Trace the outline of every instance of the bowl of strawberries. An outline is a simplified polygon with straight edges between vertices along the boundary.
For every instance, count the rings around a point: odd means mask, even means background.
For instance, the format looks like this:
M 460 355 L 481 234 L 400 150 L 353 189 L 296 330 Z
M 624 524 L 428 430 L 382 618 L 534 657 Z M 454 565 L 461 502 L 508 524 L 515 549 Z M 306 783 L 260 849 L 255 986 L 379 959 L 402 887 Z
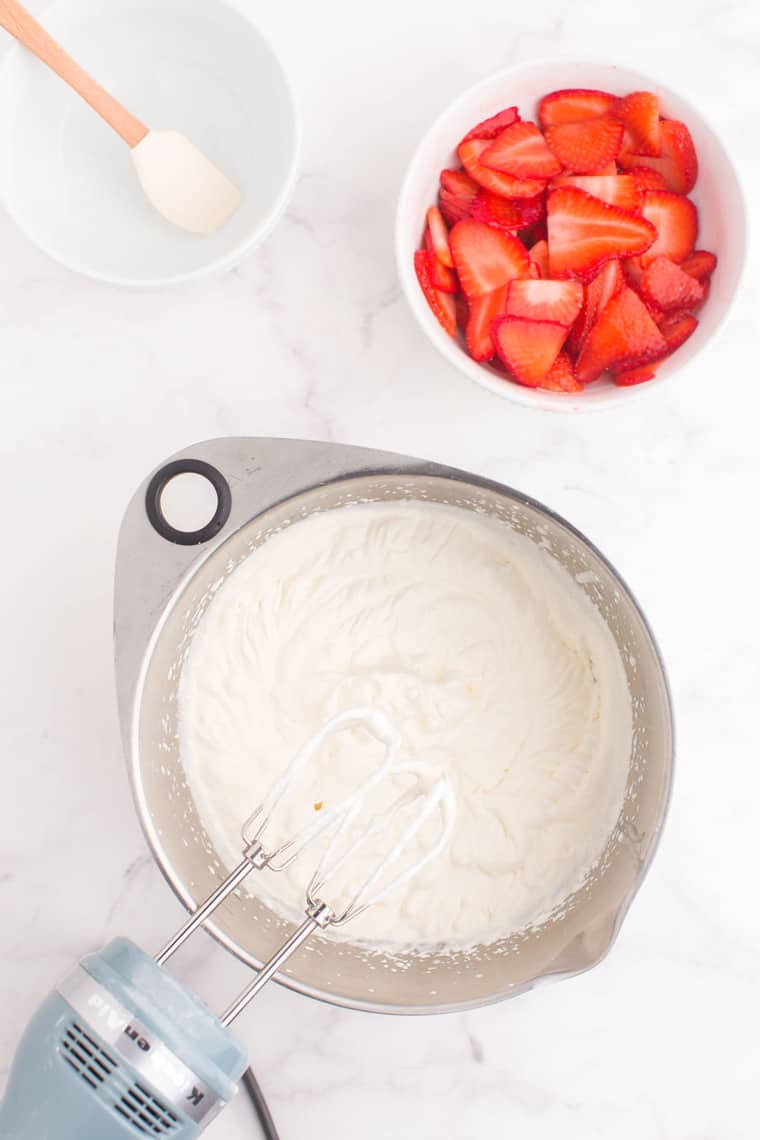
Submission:
M 621 66 L 556 60 L 527 63 L 492 76 L 457 98 L 429 129 L 412 158 L 399 199 L 396 223 L 397 266 L 407 300 L 426 334 L 446 358 L 471 379 L 496 394 L 529 406 L 561 411 L 607 408 L 666 383 L 696 356 L 725 320 L 740 282 L 746 250 L 746 206 L 733 163 L 713 129 L 692 105 L 657 81 Z

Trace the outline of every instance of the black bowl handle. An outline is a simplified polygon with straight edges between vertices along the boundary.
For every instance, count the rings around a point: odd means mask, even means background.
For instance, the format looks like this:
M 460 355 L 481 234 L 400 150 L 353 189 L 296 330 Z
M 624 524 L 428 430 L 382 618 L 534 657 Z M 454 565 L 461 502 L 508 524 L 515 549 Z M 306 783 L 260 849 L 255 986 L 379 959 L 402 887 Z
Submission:
M 147 489 L 145 505 L 148 518 L 155 531 L 163 538 L 172 543 L 187 546 L 202 544 L 216 536 L 228 520 L 231 509 L 231 490 L 227 481 L 217 468 L 202 460 L 187 458 L 172 461 L 161 467 L 151 479 Z M 161 503 L 162 493 L 169 482 L 178 475 L 187 473 L 197 474 L 206 478 L 214 488 L 217 498 L 217 505 L 214 515 L 204 527 L 194 531 L 181 531 L 170 525 L 163 514 Z

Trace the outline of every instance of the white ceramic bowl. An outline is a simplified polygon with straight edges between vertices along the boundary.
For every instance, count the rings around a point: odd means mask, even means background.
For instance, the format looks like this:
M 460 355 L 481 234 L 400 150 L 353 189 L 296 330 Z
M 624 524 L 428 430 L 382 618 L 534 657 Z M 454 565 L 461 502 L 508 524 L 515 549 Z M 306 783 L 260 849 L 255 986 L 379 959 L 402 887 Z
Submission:
M 228 0 L 58 0 L 40 17 L 45 26 L 86 69 L 151 128 L 173 127 L 186 134 L 242 189 L 241 208 L 219 232 L 206 238 L 181 231 L 159 216 L 142 193 L 127 146 L 60 80 L 17 44 L 6 54 L 0 74 L 0 194 L 9 213 L 26 235 L 53 258 L 91 277 L 122 285 L 147 286 L 171 284 L 232 267 L 270 232 L 286 206 L 295 181 L 299 147 L 299 128 L 293 93 L 277 57 L 245 13 Z
M 442 354 L 464 374 L 488 390 L 526 406 L 559 411 L 581 411 L 610 408 L 665 385 L 693 359 L 720 328 L 728 313 L 742 274 L 747 240 L 747 210 L 735 169 L 720 140 L 699 111 L 656 79 L 627 68 L 595 62 L 577 62 L 558 59 L 524 63 L 489 77 L 460 96 L 438 118 L 424 136 L 409 165 L 397 207 L 396 248 L 399 276 L 408 301 L 425 333 Z M 462 136 L 477 122 L 503 108 L 516 103 L 525 119 L 535 117 L 539 98 L 552 90 L 575 87 L 602 89 L 618 94 L 647 89 L 658 94 L 663 116 L 684 121 L 692 133 L 700 165 L 699 179 L 691 196 L 700 211 L 699 247 L 716 251 L 719 260 L 707 302 L 699 313 L 699 329 L 659 369 L 653 381 L 629 388 L 618 388 L 606 376 L 577 395 L 559 394 L 528 388 L 507 379 L 494 367 L 471 361 L 462 343 L 447 336 L 431 312 L 416 280 L 413 263 L 413 252 L 420 247 L 426 209 L 436 201 L 441 168 L 459 165 L 455 148 Z

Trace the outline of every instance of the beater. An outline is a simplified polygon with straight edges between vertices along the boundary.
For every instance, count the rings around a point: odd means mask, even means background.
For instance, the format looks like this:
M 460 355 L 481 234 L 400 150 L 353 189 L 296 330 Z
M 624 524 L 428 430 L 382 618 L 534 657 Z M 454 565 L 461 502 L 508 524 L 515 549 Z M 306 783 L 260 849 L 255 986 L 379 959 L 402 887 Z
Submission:
M 247 1053 L 227 1028 L 290 957 L 316 931 L 344 925 L 416 875 L 445 848 L 452 830 L 456 805 L 448 779 L 438 768 L 421 762 L 399 762 L 399 736 L 384 713 L 359 707 L 333 718 L 301 751 L 242 827 L 243 859 L 154 959 L 124 937 L 83 958 L 73 973 L 49 995 L 29 1024 L 17 1049 L 0 1112 L 0 1140 L 124 1140 L 151 1135 L 186 1140 L 197 1137 L 234 1095 L 247 1063 Z M 325 845 L 305 891 L 304 920 L 219 1018 L 163 967 L 167 961 L 254 869 L 281 872 L 322 836 Z M 356 788 L 295 835 L 268 847 L 266 836 L 277 808 L 315 757 L 326 736 L 361 724 L 385 746 L 382 760 Z M 389 834 L 388 846 L 364 880 L 339 890 L 339 901 L 326 902 L 324 894 L 361 850 Z M 368 795 L 389 779 L 393 781 L 388 805 L 370 817 L 354 838 L 350 826 L 358 820 Z M 436 835 L 420 855 L 405 863 L 402 856 L 428 822 Z

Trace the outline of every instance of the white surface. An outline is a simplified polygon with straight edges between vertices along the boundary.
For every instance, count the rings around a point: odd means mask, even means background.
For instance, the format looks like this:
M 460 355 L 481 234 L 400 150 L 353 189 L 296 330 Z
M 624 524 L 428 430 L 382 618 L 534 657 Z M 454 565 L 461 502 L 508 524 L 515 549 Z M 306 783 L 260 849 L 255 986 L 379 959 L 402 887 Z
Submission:
M 555 58 L 523 63 L 490 76 L 458 96 L 439 116 L 424 135 L 406 173 L 397 210 L 396 243 L 399 277 L 411 308 L 432 342 L 465 376 L 498 395 L 522 405 L 554 411 L 593 411 L 624 405 L 669 383 L 718 331 L 728 313 L 744 268 L 746 240 L 746 206 L 733 163 L 710 123 L 711 111 L 700 98 L 698 107 L 661 81 L 656 72 L 636 70 L 613 63 L 586 62 Z M 720 262 L 711 282 L 710 295 L 699 313 L 699 326 L 688 342 L 661 366 L 652 382 L 621 389 L 607 375 L 578 395 L 555 394 L 504 380 L 503 369 L 472 361 L 464 344 L 445 333 L 425 301 L 413 268 L 413 252 L 419 247 L 426 209 L 437 200 L 440 169 L 460 166 L 455 145 L 473 125 L 506 106 L 517 105 L 524 119 L 536 117 L 539 99 L 549 91 L 571 87 L 607 90 L 619 95 L 645 90 L 657 93 L 662 115 L 686 122 L 693 136 L 700 168 L 698 182 L 690 196 L 699 210 L 698 247 L 718 252 Z M 671 66 L 664 75 L 673 84 Z M 641 66 L 648 68 L 649 57 L 645 55 Z
M 371 503 L 319 513 L 274 535 L 219 588 L 193 636 L 179 687 L 180 750 L 194 797 L 214 847 L 231 871 L 239 864 L 241 827 L 266 787 L 273 786 L 292 757 L 329 717 L 358 704 L 386 711 L 401 736 L 402 759 L 428 762 L 447 774 L 457 799 L 456 827 L 448 849 L 406 889 L 390 895 L 338 933 L 391 950 L 406 946 L 473 948 L 539 924 L 581 887 L 607 846 L 623 806 L 632 754 L 632 708 L 623 661 L 614 636 L 579 584 L 543 548 L 496 520 L 442 504 Z M 377 747 L 362 733 L 343 733 L 331 739 L 276 814 L 277 835 L 295 834 L 325 806 L 341 801 L 377 761 Z M 265 891 L 297 919 L 317 851 L 295 861 L 286 873 L 252 877 L 248 889 Z M 368 880 L 396 835 L 391 827 L 349 863 L 349 880 Z M 371 793 L 347 832 L 358 839 L 396 793 L 392 783 Z M 432 845 L 435 829 L 425 828 L 409 846 L 408 855 L 421 858 Z
M 141 188 L 127 145 L 61 80 L 21 47 L 13 48 L 0 75 L 0 198 L 22 229 L 53 257 L 100 280 L 135 285 L 174 283 L 233 265 L 270 232 L 290 197 L 298 164 L 299 130 L 292 92 L 284 69 L 256 25 L 258 13 L 248 9 L 255 23 L 245 18 L 246 7 L 230 0 L 56 0 L 44 12 L 44 26 L 87 71 L 151 129 L 134 153 L 143 165 L 165 128 L 181 132 L 242 192 L 243 201 L 234 216 L 216 234 L 185 233 L 157 212 Z
M 232 275 L 158 293 L 120 292 L 72 275 L 42 255 L 0 215 L 1 467 L 3 482 L 2 796 L 0 802 L 0 1067 L 5 1066 L 34 1005 L 80 954 L 117 932 L 158 948 L 180 912 L 149 859 L 131 805 L 120 753 L 111 667 L 111 594 L 115 545 L 121 512 L 137 483 L 161 459 L 193 440 L 232 432 L 322 437 L 428 455 L 525 488 L 580 526 L 623 571 L 652 622 L 670 669 L 680 739 L 674 798 L 662 845 L 610 958 L 587 975 L 476 1013 L 410 1021 L 335 1010 L 274 988 L 264 993 L 240 1024 L 286 1140 L 306 1140 L 328 1119 L 332 1140 L 440 1140 L 757 1140 L 757 1027 L 760 1022 L 760 911 L 757 906 L 758 694 L 757 569 L 760 564 L 757 346 L 758 266 L 723 333 L 677 381 L 624 410 L 577 418 L 537 415 L 467 385 L 428 343 L 399 295 L 393 252 L 394 199 L 411 152 L 437 111 L 467 85 L 511 62 L 562 50 L 609 56 L 618 45 L 622 59 L 662 75 L 708 110 L 721 135 L 740 156 L 748 186 L 760 179 L 755 141 L 760 32 L 755 4 L 644 0 L 628 7 L 546 0 L 505 10 L 489 1 L 397 0 L 378 7 L 333 0 L 329 12 L 297 0 L 288 5 L 259 5 L 254 13 L 298 84 L 305 122 L 305 169 L 291 207 L 272 238 Z M 247 974 L 199 937 L 178 968 L 220 1007 Z M 243 1140 L 258 1135 L 242 1099 L 207 1133 L 212 1140 Z

